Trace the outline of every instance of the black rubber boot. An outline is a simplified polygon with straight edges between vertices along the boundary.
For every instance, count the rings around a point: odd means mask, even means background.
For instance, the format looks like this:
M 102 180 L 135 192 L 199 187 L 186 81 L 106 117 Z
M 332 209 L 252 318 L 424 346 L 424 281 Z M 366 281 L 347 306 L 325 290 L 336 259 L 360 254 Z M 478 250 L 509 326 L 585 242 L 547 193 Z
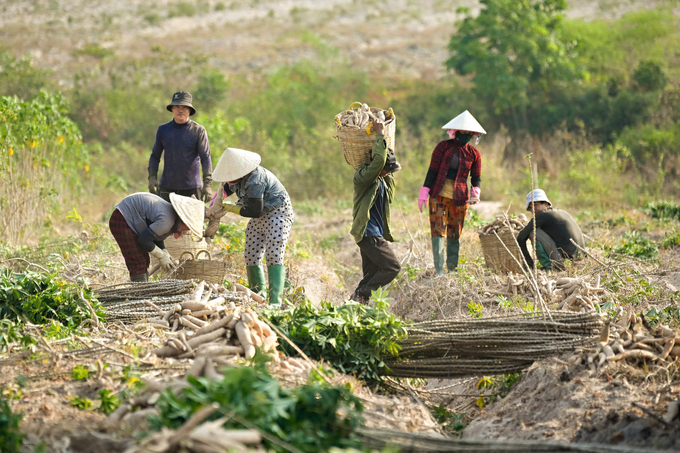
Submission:
M 148 272 L 144 272 L 146 273 L 135 275 L 131 275 L 130 277 L 130 281 L 133 282 L 148 282 L 148 278 L 149 276 Z

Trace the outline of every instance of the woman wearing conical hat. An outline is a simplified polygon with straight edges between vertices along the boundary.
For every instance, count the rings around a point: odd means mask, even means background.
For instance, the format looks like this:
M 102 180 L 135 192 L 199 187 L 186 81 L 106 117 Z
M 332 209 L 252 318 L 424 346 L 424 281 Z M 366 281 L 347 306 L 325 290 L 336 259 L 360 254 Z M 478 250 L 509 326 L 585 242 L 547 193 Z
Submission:
M 426 202 L 429 207 L 429 213 L 433 254 L 436 275 L 444 275 L 444 261 L 449 272 L 458 266 L 460 244 L 459 240 L 469 205 L 479 202 L 481 177 L 481 157 L 477 148 L 471 144 L 472 139 L 487 133 L 467 110 L 442 127 L 446 131 L 451 139 L 440 142 L 433 151 L 428 171 L 418 199 L 418 205 L 421 212 Z M 467 180 L 470 175 L 472 188 L 468 190 Z
M 109 220 L 109 228 L 119 246 L 129 272 L 131 281 L 136 282 L 147 282 L 149 276 L 147 270 L 150 263 L 150 255 L 158 259 L 164 271 L 170 273 L 177 265 L 165 248 L 164 240 L 173 234 L 176 240 L 188 231 L 200 238 L 204 221 L 205 205 L 201 200 L 170 193 L 168 202 L 154 194 L 141 192 L 126 196 L 116 207 Z
M 259 165 L 261 159 L 259 155 L 253 152 L 234 148 L 227 148 L 221 157 L 213 173 L 214 180 L 222 183 L 208 214 L 209 225 L 203 236 L 213 236 L 219 225 L 219 219 L 228 211 L 250 219 L 246 228 L 245 258 L 250 289 L 266 295 L 267 291 L 262 260 L 266 257 L 268 276 L 268 292 L 270 304 L 281 304 L 285 279 L 284 253 L 294 219 L 294 214 L 290 199 L 285 188 L 274 174 Z M 238 198 L 236 203 L 222 200 L 234 192 Z

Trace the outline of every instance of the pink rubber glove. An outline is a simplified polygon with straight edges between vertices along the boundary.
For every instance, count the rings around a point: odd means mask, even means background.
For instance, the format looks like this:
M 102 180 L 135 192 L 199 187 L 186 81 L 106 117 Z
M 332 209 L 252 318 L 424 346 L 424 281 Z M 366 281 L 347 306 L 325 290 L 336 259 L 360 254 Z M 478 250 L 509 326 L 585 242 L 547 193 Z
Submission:
M 429 194 L 430 192 L 430 188 L 425 187 L 421 187 L 419 196 L 418 201 L 418 206 L 421 213 L 423 205 L 427 203 Z
M 470 191 L 470 199 L 468 202 L 471 204 L 477 204 L 479 201 L 481 190 L 479 187 L 472 187 Z

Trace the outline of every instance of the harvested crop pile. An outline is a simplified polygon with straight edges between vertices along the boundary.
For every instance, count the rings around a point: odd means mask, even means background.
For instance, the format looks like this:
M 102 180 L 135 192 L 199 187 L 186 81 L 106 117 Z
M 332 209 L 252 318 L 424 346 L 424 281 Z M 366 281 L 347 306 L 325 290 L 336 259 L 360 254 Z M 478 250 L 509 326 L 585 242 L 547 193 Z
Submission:
M 623 360 L 633 363 L 641 363 L 660 361 L 673 361 L 680 357 L 680 332 L 665 325 L 658 325 L 653 327 L 645 320 L 644 315 L 638 316 L 633 313 L 620 318 L 618 323 L 606 323 L 600 334 L 599 343 L 594 347 L 584 349 L 573 355 L 568 361 L 574 365 L 587 364 L 591 371 L 595 371 L 609 362 L 617 362 Z
M 524 214 L 519 214 L 516 218 L 499 215 L 490 223 L 477 230 L 480 235 L 490 235 L 499 232 L 510 225 L 511 229 L 515 232 L 521 231 L 524 227 L 528 219 Z
M 596 304 L 601 304 L 609 294 L 607 290 L 600 286 L 600 277 L 598 276 L 589 278 L 585 277 L 578 278 L 562 277 L 554 281 L 554 286 L 555 290 L 551 294 L 558 310 L 583 311 L 596 310 Z
M 387 363 L 392 375 L 399 377 L 436 378 L 447 378 L 511 373 L 523 370 L 539 359 L 561 355 L 566 352 L 596 344 L 602 323 L 600 315 L 592 312 L 580 314 L 565 312 L 533 313 L 527 315 L 460 320 L 452 319 L 419 323 L 408 328 L 406 337 L 398 342 L 401 349 L 398 360 L 391 360 Z
M 389 111 L 374 107 L 369 107 L 366 103 L 353 103 L 350 108 L 336 115 L 335 121 L 338 128 L 345 127 L 352 129 L 366 129 L 371 123 L 376 122 L 384 123 L 394 118 L 394 113 L 390 107 Z M 356 105 L 359 108 L 352 108 Z
M 226 303 L 226 297 L 220 294 L 212 298 L 212 289 L 208 285 L 208 291 L 204 291 L 207 285 L 201 281 L 192 293 L 187 294 L 183 301 L 175 303 L 163 310 L 150 301 L 143 301 L 156 311 L 157 317 L 152 317 L 142 322 L 168 330 L 169 337 L 165 345 L 152 351 L 158 357 L 196 358 L 191 371 L 195 375 L 208 375 L 215 378 L 219 378 L 211 367 L 213 361 L 224 362 L 223 357 L 243 356 L 248 359 L 254 357 L 256 348 L 261 347 L 265 353 L 276 348 L 277 338 L 268 325 L 258 319 L 257 315 L 247 309 L 237 308 L 234 302 Z
M 543 273 L 539 273 L 536 280 L 540 292 L 546 302 L 551 302 L 559 310 L 582 312 L 596 310 L 596 306 L 603 304 L 613 295 L 601 285 L 599 276 L 569 277 L 560 277 L 556 279 L 551 279 Z M 509 272 L 505 283 L 501 283 L 501 287 L 495 290 L 491 289 L 484 291 L 484 295 L 500 295 L 510 297 L 520 295 L 527 298 L 533 296 L 535 292 L 533 285 L 525 275 Z

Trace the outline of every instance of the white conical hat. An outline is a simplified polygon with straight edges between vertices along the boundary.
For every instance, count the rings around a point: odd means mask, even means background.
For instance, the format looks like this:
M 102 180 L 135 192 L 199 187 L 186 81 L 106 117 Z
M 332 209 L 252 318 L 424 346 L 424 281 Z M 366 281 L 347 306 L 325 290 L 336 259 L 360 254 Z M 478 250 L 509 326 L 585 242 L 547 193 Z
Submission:
M 217 182 L 227 182 L 234 181 L 244 176 L 257 168 L 262 159 L 259 154 L 245 150 L 234 148 L 227 148 L 220 158 L 213 172 L 213 180 Z
M 466 131 L 475 132 L 483 134 L 486 134 L 486 132 L 473 116 L 472 116 L 468 110 L 466 110 L 443 126 L 442 129 L 450 129 L 462 131 Z
M 194 198 L 178 195 L 175 193 L 170 193 L 170 202 L 182 221 L 190 230 L 195 236 L 202 237 L 203 235 L 202 231 L 203 227 L 205 210 L 205 206 L 203 202 Z

